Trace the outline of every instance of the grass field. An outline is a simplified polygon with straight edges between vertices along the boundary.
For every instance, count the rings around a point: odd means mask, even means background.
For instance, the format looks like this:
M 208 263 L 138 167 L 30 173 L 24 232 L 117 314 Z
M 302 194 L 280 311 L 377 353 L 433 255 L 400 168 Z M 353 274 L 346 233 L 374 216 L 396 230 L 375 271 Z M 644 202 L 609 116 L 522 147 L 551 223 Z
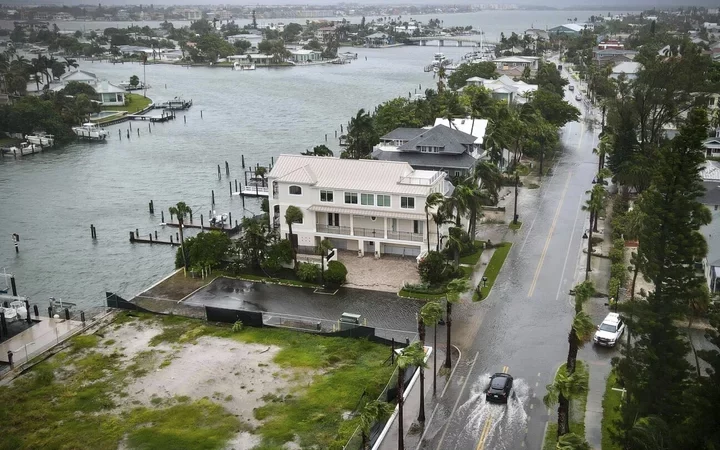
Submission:
M 475 241 L 478 246 L 479 244 L 479 249 L 472 254 L 461 257 L 459 261 L 461 265 L 462 264 L 468 264 L 473 266 L 477 264 L 481 256 L 484 249 L 481 241 Z
M 286 442 L 295 441 L 302 449 L 316 445 L 321 448 L 342 447 L 352 434 L 360 419 L 343 420 L 343 413 L 353 410 L 364 391 L 371 398 L 376 398 L 389 380 L 393 367 L 384 363 L 390 355 L 389 347 L 358 339 L 325 337 L 285 330 L 249 328 L 234 333 L 230 328 L 175 316 L 157 316 L 133 313 L 121 313 L 115 322 L 91 335 L 75 337 L 71 346 L 33 368 L 7 386 L 0 387 L 0 449 L 72 448 L 79 449 L 127 448 L 150 449 L 222 449 L 240 432 L 251 432 L 261 441 L 260 448 L 281 448 Z M 147 379 L 173 367 L 179 375 L 191 368 L 184 365 L 180 355 L 195 348 L 203 336 L 228 342 L 224 348 L 255 344 L 279 349 L 272 357 L 272 364 L 279 371 L 271 376 L 292 381 L 290 394 L 263 396 L 264 405 L 254 409 L 254 415 L 261 423 L 254 428 L 231 413 L 223 402 L 241 402 L 245 400 L 221 393 L 196 397 L 169 392 L 170 397 L 152 397 L 150 402 L 130 401 L 136 393 L 127 388 L 134 383 L 143 386 Z M 155 327 L 161 328 L 130 360 L 132 342 L 109 339 L 105 335 L 122 332 L 123 327 L 131 327 L 129 337 Z M 240 361 L 217 359 L 214 364 L 244 364 Z M 259 371 L 267 364 L 256 364 Z M 209 349 L 194 354 L 205 354 Z
M 130 114 L 133 114 L 144 109 L 149 106 L 152 102 L 152 100 L 141 95 L 129 93 L 125 95 L 127 104 L 123 106 L 109 106 L 101 108 L 108 111 L 126 111 Z

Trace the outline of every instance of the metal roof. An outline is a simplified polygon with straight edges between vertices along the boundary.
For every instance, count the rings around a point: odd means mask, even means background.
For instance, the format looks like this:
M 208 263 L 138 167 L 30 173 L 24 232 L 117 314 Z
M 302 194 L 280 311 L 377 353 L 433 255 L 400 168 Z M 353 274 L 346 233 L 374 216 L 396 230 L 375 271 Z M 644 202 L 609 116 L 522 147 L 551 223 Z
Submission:
M 391 151 L 385 151 L 376 147 L 372 155 L 375 158 L 382 161 L 405 162 L 416 168 L 432 168 L 437 170 L 450 169 L 460 169 L 467 170 L 474 166 L 477 160 L 474 157 L 467 153 L 460 154 L 407 152 Z
M 398 150 L 409 151 L 418 151 L 417 148 L 422 146 L 439 147 L 444 147 L 443 152 L 460 154 L 467 151 L 466 146 L 473 145 L 476 139 L 475 137 L 466 133 L 452 129 L 444 125 L 438 125 L 428 130 L 423 129 L 421 134 L 399 147 Z
M 321 157 L 298 155 L 281 155 L 277 160 L 268 177 L 276 181 L 287 183 L 309 184 L 319 188 L 404 194 L 428 195 L 432 187 L 440 180 L 444 179 L 444 174 L 439 172 L 416 171 L 408 163 L 371 160 L 342 159 L 331 157 Z

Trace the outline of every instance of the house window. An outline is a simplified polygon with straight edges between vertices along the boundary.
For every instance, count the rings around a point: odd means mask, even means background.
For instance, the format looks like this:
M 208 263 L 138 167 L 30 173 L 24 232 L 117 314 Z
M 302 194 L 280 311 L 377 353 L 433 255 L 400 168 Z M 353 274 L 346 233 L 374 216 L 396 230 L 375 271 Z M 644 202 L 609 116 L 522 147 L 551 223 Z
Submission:
M 367 194 L 363 193 L 362 195 L 361 193 L 361 204 L 364 205 L 369 206 L 373 206 L 374 204 L 374 194 Z
M 358 195 L 359 194 L 355 193 L 346 192 L 344 195 L 345 199 L 344 199 L 346 204 L 357 204 L 358 202 Z
M 415 207 L 415 201 L 414 197 L 401 197 L 401 208 L 406 209 L 414 209 Z
M 390 207 L 391 205 L 390 196 L 388 195 L 377 195 L 377 206 L 386 207 Z
M 320 190 L 320 198 L 321 202 L 333 202 L 333 191 Z
M 302 195 L 302 188 L 299 186 L 290 186 L 289 189 L 289 194 L 292 195 Z
M 340 214 L 334 213 L 328 213 L 328 225 L 331 226 L 340 226 L 339 215 Z
M 420 233 L 420 222 L 417 220 L 413 220 L 413 233 L 417 234 Z
M 461 172 L 456 170 L 454 174 L 457 178 L 458 177 L 461 175 Z

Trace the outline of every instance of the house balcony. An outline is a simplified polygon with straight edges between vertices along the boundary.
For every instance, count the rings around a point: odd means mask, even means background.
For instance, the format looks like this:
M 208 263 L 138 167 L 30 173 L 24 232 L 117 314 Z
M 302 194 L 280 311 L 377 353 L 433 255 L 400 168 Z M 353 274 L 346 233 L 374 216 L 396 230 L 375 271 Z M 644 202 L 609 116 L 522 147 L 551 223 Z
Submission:
M 392 240 L 414 242 L 420 243 L 425 242 L 426 236 L 421 233 L 417 233 L 402 231 L 395 231 L 372 228 L 356 227 L 352 228 L 347 226 L 332 226 L 320 223 L 316 223 L 316 232 L 323 233 L 350 236 Z
M 351 231 L 350 227 L 346 226 L 333 226 L 324 224 L 316 223 L 316 231 L 322 233 L 336 234 L 343 235 L 351 235 Z

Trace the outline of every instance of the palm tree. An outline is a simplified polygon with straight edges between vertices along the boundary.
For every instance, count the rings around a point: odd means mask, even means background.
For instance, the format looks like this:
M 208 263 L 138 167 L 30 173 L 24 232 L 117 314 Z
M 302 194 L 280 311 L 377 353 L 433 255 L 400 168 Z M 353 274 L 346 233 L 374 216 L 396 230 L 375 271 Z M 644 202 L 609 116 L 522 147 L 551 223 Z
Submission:
M 303 220 L 303 212 L 296 206 L 291 205 L 287 207 L 285 214 L 285 220 L 289 230 L 288 237 L 291 243 L 293 251 L 292 250 L 293 255 L 294 267 L 297 267 L 297 240 L 293 238 L 292 223 L 301 223 Z
M 450 227 L 447 244 L 448 249 L 452 252 L 453 256 L 453 264 L 456 269 L 458 268 L 460 255 L 465 248 L 466 245 L 462 228 L 456 227 Z
M 459 301 L 460 295 L 469 289 L 467 279 L 463 278 L 455 279 L 448 283 L 446 293 L 446 315 L 447 337 L 446 341 L 447 343 L 445 367 L 449 369 L 451 366 L 451 322 L 452 304 Z
M 432 325 L 434 330 L 433 343 L 433 395 L 436 395 L 437 354 L 437 326 L 442 317 L 444 311 L 439 301 L 430 301 L 421 308 L 420 314 L 423 332 L 421 335 L 421 340 L 424 345 L 424 330 L 426 326 Z M 424 419 L 424 389 L 422 389 L 424 382 L 424 373 L 421 373 L 421 414 Z
M 398 449 L 404 450 L 404 426 L 403 422 L 404 416 L 403 412 L 404 406 L 404 386 L 405 372 L 408 367 L 416 367 L 421 370 L 427 367 L 425 360 L 425 352 L 420 342 L 415 342 L 405 348 L 397 359 L 398 373 L 398 383 L 397 387 L 398 405 Z
M 347 139 L 348 144 L 347 149 L 347 154 L 350 158 L 359 159 L 365 157 L 371 152 L 372 146 L 376 143 L 377 137 L 374 126 L 373 120 L 369 113 L 366 113 L 364 109 L 360 109 L 355 116 L 350 121 L 348 126 Z
M 596 184 L 590 192 L 591 196 L 587 203 L 583 206 L 583 210 L 590 211 L 588 239 L 588 247 L 587 251 L 588 253 L 586 267 L 586 281 L 589 277 L 589 273 L 591 270 L 592 242 L 592 237 L 594 225 L 594 217 L 599 214 L 603 206 L 604 200 L 604 189 L 602 185 Z
M 426 217 L 427 248 L 428 253 L 430 250 L 430 235 L 429 220 L 431 213 L 430 211 L 435 208 L 442 203 L 444 199 L 444 194 L 436 192 L 429 195 L 426 199 L 425 208 L 424 206 Z M 438 228 L 438 234 L 437 238 L 439 242 L 439 225 Z
M 384 420 L 392 414 L 394 407 L 392 404 L 378 400 L 373 400 L 365 404 L 360 414 L 360 426 L 362 438 L 362 449 L 364 450 L 370 448 L 369 435 L 372 428 L 376 422 Z
M 329 249 L 330 251 L 333 247 L 332 243 L 329 239 L 325 238 L 320 241 L 320 242 L 317 248 L 317 252 L 321 257 L 321 275 L 324 287 L 324 273 L 325 269 L 324 265 Z
M 442 204 L 435 212 L 430 214 L 431 217 L 436 225 L 437 236 L 436 251 L 440 251 L 441 250 L 440 246 L 441 242 L 440 227 L 445 224 L 452 223 L 452 214 L 448 215 L 444 208 L 443 209 Z
M 584 438 L 574 433 L 569 433 L 559 437 L 556 448 L 558 450 L 592 450 L 590 445 L 588 443 Z
M 558 438 L 563 435 L 569 433 L 569 410 L 570 400 L 584 393 L 587 389 L 588 375 L 586 370 L 575 371 L 573 374 L 568 375 L 562 368 L 558 373 L 553 383 L 546 386 L 547 393 L 543 399 L 544 404 L 549 408 L 556 404 L 558 405 Z
M 590 316 L 586 313 L 581 311 L 577 312 L 573 320 L 570 332 L 568 336 L 569 350 L 566 365 L 567 373 L 574 373 L 576 368 L 577 355 L 580 347 L 581 347 L 592 338 L 595 327 Z
M 488 151 L 491 162 L 501 167 L 503 166 L 503 151 L 507 146 L 507 136 L 503 127 L 499 119 L 491 118 L 488 122 L 485 136 L 483 140 L 484 146 Z
M 447 216 L 455 218 L 455 223 L 456 227 L 461 227 L 461 218 L 467 211 L 467 206 L 470 198 L 473 194 L 472 191 L 472 187 L 465 184 L 458 184 L 455 188 L 451 196 L 446 198 L 442 206 L 445 210 Z
M 183 232 L 184 218 L 187 216 L 192 214 L 192 209 L 184 202 L 178 202 L 175 206 L 171 206 L 169 209 L 172 218 L 173 215 L 177 216 L 181 246 L 182 253 L 185 270 L 189 269 L 188 268 L 186 251 L 184 245 L 184 236 Z
M 628 444 L 630 444 L 630 448 L 648 450 L 667 450 L 671 448 L 672 439 L 668 434 L 669 427 L 666 422 L 656 416 L 640 417 L 628 432 Z
M 598 147 L 593 149 L 593 154 L 598 155 L 598 173 L 605 167 L 605 162 L 606 158 L 612 151 L 614 144 L 614 138 L 612 134 L 606 133 L 601 138 Z

